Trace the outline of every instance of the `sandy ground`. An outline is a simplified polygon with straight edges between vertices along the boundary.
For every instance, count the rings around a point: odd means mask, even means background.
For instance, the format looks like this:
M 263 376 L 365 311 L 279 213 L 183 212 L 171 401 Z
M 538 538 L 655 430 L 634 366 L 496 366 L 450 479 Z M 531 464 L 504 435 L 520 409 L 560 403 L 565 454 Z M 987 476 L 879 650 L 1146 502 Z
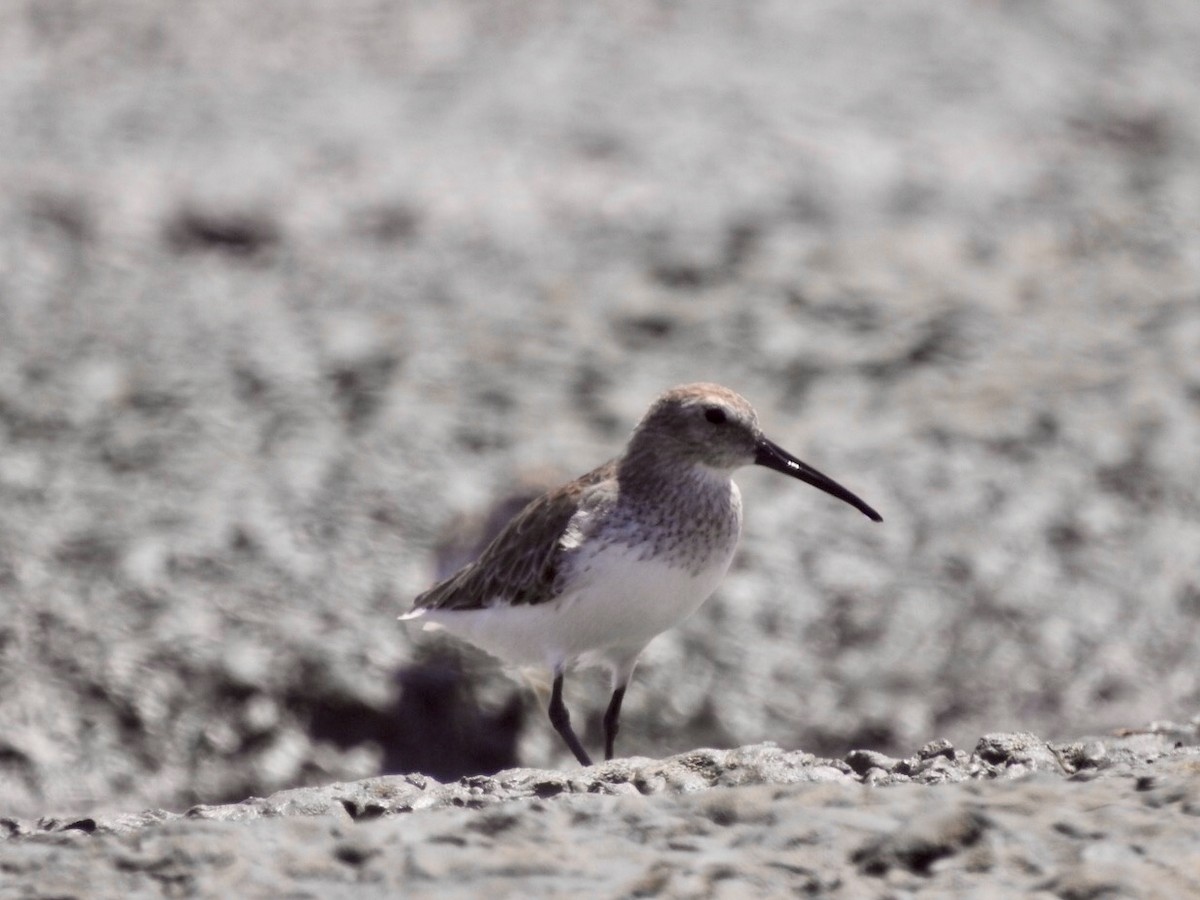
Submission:
M 394 618 L 473 542 L 472 531 L 515 496 L 589 469 L 615 453 L 650 399 L 668 385 L 701 379 L 729 384 L 753 400 L 770 435 L 880 508 L 882 527 L 809 489 L 758 469 L 741 474 L 747 528 L 733 572 L 701 613 L 651 646 L 627 700 L 621 750 L 643 757 L 764 742 L 842 760 L 853 749 L 899 755 L 938 737 L 968 748 L 985 732 L 1031 731 L 1056 740 L 1196 716 L 1200 703 L 1200 93 L 1200 9 L 1188 2 L 1085 4 L 858 2 L 565 6 L 537 3 L 210 3 L 165 8 L 145 0 L 30 0 L 0 5 L 0 779 L 0 814 L 24 820 L 227 803 L 291 788 L 415 771 L 440 779 L 570 763 L 529 694 L 485 658 L 407 631 Z M 596 747 L 605 685 L 586 675 L 568 685 L 576 721 Z

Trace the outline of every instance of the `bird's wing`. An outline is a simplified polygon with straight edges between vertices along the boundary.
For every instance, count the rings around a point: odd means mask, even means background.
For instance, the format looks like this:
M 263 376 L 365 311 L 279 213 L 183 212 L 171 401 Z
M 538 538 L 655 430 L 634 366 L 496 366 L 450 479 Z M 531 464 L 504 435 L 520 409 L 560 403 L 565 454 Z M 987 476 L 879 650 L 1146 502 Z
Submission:
M 535 499 L 518 514 L 485 549 L 477 560 L 416 598 L 412 610 L 474 610 L 498 604 L 515 605 L 537 605 L 554 599 L 561 591 L 560 572 L 566 556 L 573 548 L 564 546 L 562 539 L 574 517 L 583 505 L 598 494 L 608 494 L 605 483 L 615 480 L 615 463 L 611 462 L 580 478 Z

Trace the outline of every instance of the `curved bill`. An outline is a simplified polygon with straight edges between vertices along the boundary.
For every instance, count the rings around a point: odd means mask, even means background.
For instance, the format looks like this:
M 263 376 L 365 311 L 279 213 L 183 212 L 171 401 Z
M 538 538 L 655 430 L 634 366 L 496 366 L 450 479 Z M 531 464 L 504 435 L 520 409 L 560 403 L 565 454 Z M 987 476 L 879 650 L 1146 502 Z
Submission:
M 764 437 L 760 437 L 757 444 L 755 463 L 799 479 L 855 507 L 873 521 L 881 522 L 882 518 L 879 513 L 854 494 L 817 470 L 796 458 L 773 442 Z

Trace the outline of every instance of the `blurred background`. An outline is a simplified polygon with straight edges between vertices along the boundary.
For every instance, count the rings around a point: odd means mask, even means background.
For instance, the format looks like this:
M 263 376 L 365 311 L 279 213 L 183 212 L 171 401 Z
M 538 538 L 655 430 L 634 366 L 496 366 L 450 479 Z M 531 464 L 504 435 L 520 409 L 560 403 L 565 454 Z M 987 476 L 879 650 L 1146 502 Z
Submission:
M 445 779 L 518 764 L 574 766 L 528 692 L 485 657 L 396 622 L 416 594 L 465 559 L 483 531 L 527 495 L 612 457 L 654 395 L 681 381 L 720 381 L 749 397 L 772 438 L 860 494 L 886 517 L 879 526 L 818 492 L 757 469 L 740 473 L 747 514 L 742 548 L 724 585 L 695 618 L 651 644 L 626 702 L 621 751 L 649 755 L 764 741 L 834 756 L 859 747 L 904 754 L 939 736 L 968 749 L 984 731 L 1026 729 L 1054 739 L 1196 715 L 1200 700 L 1200 8 L 1193 2 L 751 2 L 745 3 L 313 2 L 11 0 L 0 10 L 0 814 L 21 816 L 232 801 L 286 787 L 415 770 Z M 594 748 L 608 687 L 599 674 L 573 678 L 567 700 Z

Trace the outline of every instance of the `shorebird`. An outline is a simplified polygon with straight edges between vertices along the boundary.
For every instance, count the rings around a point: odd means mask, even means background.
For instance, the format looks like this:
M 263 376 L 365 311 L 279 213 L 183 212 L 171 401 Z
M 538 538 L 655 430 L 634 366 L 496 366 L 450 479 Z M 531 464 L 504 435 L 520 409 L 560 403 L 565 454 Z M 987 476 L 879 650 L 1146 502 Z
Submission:
M 639 657 L 652 638 L 688 617 L 712 594 L 729 567 L 742 527 L 741 493 L 730 475 L 741 466 L 756 464 L 790 475 L 854 506 L 875 522 L 883 518 L 860 498 L 765 437 L 750 402 L 726 387 L 701 383 L 672 388 L 657 398 L 638 424 L 621 456 L 536 499 L 515 516 L 476 560 L 419 596 L 402 620 L 421 620 L 427 628 L 441 628 L 505 661 L 524 666 L 544 666 L 554 674 L 548 711 L 550 722 L 582 765 L 593 763 L 573 729 L 562 697 L 564 674 L 574 667 L 602 666 L 611 674 L 611 698 L 604 717 L 605 760 L 613 758 L 622 702 Z

